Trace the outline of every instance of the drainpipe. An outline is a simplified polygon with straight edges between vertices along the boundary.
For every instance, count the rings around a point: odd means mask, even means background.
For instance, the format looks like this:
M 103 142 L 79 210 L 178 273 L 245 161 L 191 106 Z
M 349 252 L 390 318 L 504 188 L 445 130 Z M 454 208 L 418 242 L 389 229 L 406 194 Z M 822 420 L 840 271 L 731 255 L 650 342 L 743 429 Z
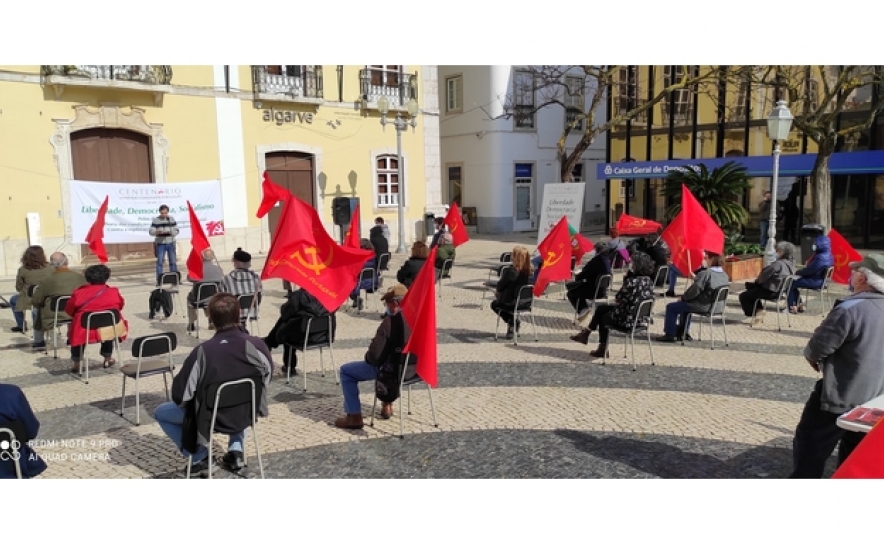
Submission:
M 337 68 L 338 90 L 339 99 L 338 102 L 343 102 L 343 69 L 344 69 L 343 65 L 338 65 Z

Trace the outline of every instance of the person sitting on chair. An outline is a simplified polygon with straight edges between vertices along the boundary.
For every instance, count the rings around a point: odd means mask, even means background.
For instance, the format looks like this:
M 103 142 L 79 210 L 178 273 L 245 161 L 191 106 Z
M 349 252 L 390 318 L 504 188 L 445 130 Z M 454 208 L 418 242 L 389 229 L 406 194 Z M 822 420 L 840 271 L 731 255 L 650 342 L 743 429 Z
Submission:
M 722 256 L 706 252 L 703 261 L 703 266 L 695 275 L 694 282 L 684 293 L 680 299 L 667 305 L 664 321 L 664 335 L 657 337 L 657 341 L 668 342 L 674 342 L 681 339 L 692 340 L 689 331 L 688 316 L 692 313 L 707 313 L 712 309 L 716 289 L 729 285 L 729 279 L 722 267 Z M 716 311 L 722 308 L 717 306 Z M 719 302 L 721 306 L 724 302 Z
M 569 337 L 573 341 L 587 344 L 592 331 L 599 329 L 599 344 L 597 349 L 590 352 L 591 357 L 602 358 L 606 356 L 609 331 L 611 327 L 628 329 L 632 327 L 634 314 L 641 303 L 654 298 L 653 279 L 650 277 L 654 270 L 654 264 L 650 256 L 640 251 L 634 251 L 632 255 L 629 272 L 625 276 L 623 285 L 617 293 L 613 304 L 598 304 L 587 327 L 576 335 Z
M 430 245 L 428 250 L 431 250 L 439 244 L 442 235 L 447 232 L 447 228 L 444 223 L 444 217 L 435 217 L 434 222 L 436 230 L 434 234 Z
M 496 286 L 495 299 L 491 303 L 491 308 L 507 325 L 506 339 L 511 339 L 514 335 L 514 328 L 517 332 L 521 324 L 515 318 L 516 303 L 520 290 L 523 286 L 531 284 L 531 263 L 528 251 L 524 246 L 515 246 L 512 252 L 512 266 L 505 268 Z
M 362 361 L 346 363 L 340 367 L 340 378 L 344 399 L 345 416 L 336 419 L 334 425 L 339 428 L 348 429 L 362 429 L 364 425 L 358 387 L 359 382 L 370 381 L 377 379 L 380 366 L 394 356 L 398 356 L 410 337 L 411 331 L 401 312 L 401 304 L 408 290 L 404 285 L 399 284 L 390 288 L 381 298 L 386 307 L 385 315 Z M 389 419 L 393 414 L 392 403 L 383 402 L 380 419 Z
M 378 286 L 377 266 L 375 258 L 371 258 L 363 265 L 363 269 L 359 274 L 357 283 L 350 295 L 350 299 L 353 301 L 352 306 L 360 311 L 362 310 L 364 303 L 359 291 L 365 290 L 366 294 L 373 293 L 377 290 Z M 375 251 L 370 240 L 364 238 L 360 240 L 360 248 L 364 250 Z M 366 273 L 365 270 L 370 270 L 370 273 Z
M 51 255 L 49 263 L 53 272 L 43 279 L 34 292 L 31 302 L 36 309 L 38 314 L 35 327 L 40 327 L 44 334 L 53 330 L 55 319 L 55 313 L 52 307 L 52 298 L 58 296 L 70 296 L 78 287 L 88 284 L 82 273 L 70 270 L 68 266 L 68 259 L 64 253 L 56 252 Z M 59 312 L 59 318 L 65 318 L 63 312 Z
M 256 315 L 258 306 L 261 301 L 262 283 L 259 275 L 251 270 L 251 255 L 241 248 L 237 248 L 233 255 L 232 261 L 234 268 L 228 275 L 224 277 L 219 292 L 224 292 L 232 294 L 235 296 L 246 295 L 256 295 L 257 299 L 254 304 Z M 245 314 L 242 317 L 244 321 L 250 317 L 249 310 L 245 310 Z
M 586 301 L 595 299 L 597 294 L 599 298 L 604 298 L 607 293 L 607 288 L 596 294 L 596 286 L 598 279 L 602 276 L 611 274 L 612 259 L 616 245 L 613 241 L 608 243 L 599 242 L 594 245 L 596 255 L 586 263 L 580 273 L 575 276 L 575 281 L 568 285 L 567 297 L 579 317 L 584 317 L 591 307 Z
M 813 253 L 804 267 L 797 270 L 795 275 L 800 276 L 792 284 L 788 297 L 788 306 L 791 313 L 802 313 L 806 310 L 806 306 L 801 300 L 799 289 L 822 289 L 827 269 L 834 264 L 834 258 L 831 252 L 831 241 L 827 235 L 819 235 L 812 246 Z
M 197 318 L 196 309 L 192 307 L 196 302 L 197 292 L 201 284 L 210 283 L 221 284 L 224 279 L 224 275 L 223 271 L 215 261 L 215 255 L 212 249 L 208 248 L 202 252 L 203 264 L 203 276 L 201 280 L 196 280 L 188 276 L 188 281 L 192 282 L 193 286 L 187 297 L 187 305 L 188 323 L 187 330 L 191 332 L 195 330 L 195 322 Z M 204 313 L 207 313 L 207 309 L 204 309 Z
M 80 373 L 80 362 L 85 345 L 89 343 L 100 343 L 99 351 L 104 360 L 103 367 L 108 368 L 116 363 L 112 357 L 114 348 L 113 336 L 109 340 L 103 338 L 98 329 L 90 329 L 88 339 L 85 328 L 82 324 L 82 316 L 89 312 L 111 310 L 120 314 L 120 320 L 127 331 L 128 324 L 121 314 L 125 303 L 124 299 L 117 288 L 106 285 L 112 273 L 107 266 L 102 264 L 88 266 L 84 273 L 87 284 L 76 289 L 72 294 L 64 310 L 73 319 L 69 328 L 69 338 L 72 363 L 71 372 Z M 126 333 L 118 337 L 121 343 L 126 337 Z
M 754 281 L 745 283 L 746 290 L 739 295 L 740 304 L 745 316 L 751 318 L 755 314 L 754 322 L 758 323 L 763 319 L 764 313 L 762 301 L 775 299 L 784 281 L 795 273 L 794 252 L 794 247 L 790 242 L 782 241 L 776 244 L 777 259 L 763 269 Z
M 389 254 L 389 230 L 382 217 L 375 218 L 375 225 L 369 230 L 369 239 L 374 248 L 376 262 L 378 266 L 378 271 L 388 269 L 388 262 L 381 262 L 381 255 Z
M 287 375 L 289 363 L 292 368 L 291 373 L 296 375 L 297 355 L 294 348 L 303 346 L 307 320 L 313 317 L 327 316 L 331 314 L 317 298 L 304 289 L 300 288 L 292 292 L 285 303 L 280 308 L 280 317 L 267 336 L 263 339 L 268 348 L 272 350 L 283 344 L 283 361 L 282 372 Z M 320 333 L 316 335 L 311 334 L 310 341 L 322 342 L 326 333 Z M 335 321 L 332 317 L 332 327 L 336 326 Z M 318 323 L 326 320 L 314 320 L 313 323 Z
M 172 384 L 172 401 L 160 404 L 155 411 L 155 420 L 185 458 L 192 455 L 193 471 L 203 477 L 208 477 L 208 444 L 212 438 L 209 434 L 212 412 L 207 408 L 210 400 L 207 396 L 213 387 L 225 382 L 248 378 L 260 379 L 263 384 L 260 397 L 256 399 L 255 411 L 259 417 L 269 416 L 267 392 L 273 370 L 272 355 L 260 338 L 249 335 L 241 325 L 239 303 L 233 295 L 226 293 L 217 293 L 209 299 L 207 307 L 209 320 L 215 327 L 215 335 L 193 349 L 183 363 Z M 243 443 L 246 430 L 252 423 L 252 408 L 247 403 L 230 408 L 218 409 L 215 431 L 229 435 L 227 452 L 220 461 L 228 470 L 237 471 L 244 467 Z
M 442 274 L 443 263 L 447 260 L 452 260 L 452 266 L 456 253 L 455 247 L 453 244 L 453 234 L 446 232 L 440 237 L 440 242 L 438 246 L 434 265 L 436 270 L 436 274 L 437 280 Z M 450 277 L 450 269 L 446 270 L 443 277 L 448 278 Z
M 17 439 L 20 443 L 19 454 L 19 461 L 22 474 L 22 478 L 28 479 L 37 476 L 45 471 L 47 467 L 45 461 L 31 449 L 29 442 L 37 438 L 40 425 L 23 391 L 19 386 L 11 384 L 0 384 L 0 428 L 8 428 L 11 423 L 16 422 L 21 424 L 24 428 L 26 436 L 18 436 Z M 4 456 L 0 461 L 0 479 L 12 479 L 17 478 L 15 466 L 12 460 Z M 5 433 L 0 436 L 0 440 L 7 441 L 8 437 Z M 10 449 L 5 452 L 13 451 Z
M 29 311 L 34 332 L 33 349 L 41 349 L 45 347 L 44 333 L 37 325 L 37 311 L 32 307 L 31 299 L 28 295 L 28 289 L 32 286 L 37 286 L 49 276 L 53 271 L 48 262 L 42 246 L 30 246 L 25 251 L 21 259 L 21 265 L 16 274 L 16 294 L 9 298 L 9 302 L 17 325 L 10 330 L 14 332 L 23 332 L 25 325 L 25 310 Z
M 407 287 L 410 287 L 429 255 L 429 249 L 425 243 L 421 241 L 416 241 L 411 248 L 411 256 L 402 266 L 397 273 L 397 281 Z

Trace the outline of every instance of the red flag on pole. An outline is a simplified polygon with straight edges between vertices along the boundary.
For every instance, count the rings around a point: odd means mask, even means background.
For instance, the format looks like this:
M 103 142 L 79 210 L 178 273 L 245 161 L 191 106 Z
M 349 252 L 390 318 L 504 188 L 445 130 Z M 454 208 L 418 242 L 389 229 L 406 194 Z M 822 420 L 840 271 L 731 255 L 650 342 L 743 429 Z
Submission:
M 619 218 L 615 228 L 620 235 L 642 235 L 657 233 L 662 227 L 660 223 L 653 221 L 628 215 L 624 213 Z
M 457 247 L 470 240 L 462 219 L 462 215 L 456 202 L 452 202 L 444 220 L 444 225 L 448 225 L 448 230 L 453 238 L 453 245 Z
M 682 190 L 682 210 L 661 235 L 664 241 L 669 245 L 673 264 L 684 274 L 688 274 L 701 264 L 704 250 L 720 255 L 724 253 L 724 233 L 684 184 Z
M 567 219 L 567 215 L 562 217 L 539 245 L 538 250 L 543 259 L 543 264 L 535 283 L 533 292 L 535 296 L 540 296 L 550 282 L 571 279 L 570 257 L 571 253 L 571 245 Z
M 191 242 L 192 248 L 186 263 L 189 277 L 195 280 L 201 280 L 203 277 L 203 259 L 202 254 L 204 250 L 210 248 L 210 244 L 199 220 L 189 200 L 187 202 L 189 214 L 191 230 Z
M 96 255 L 101 263 L 106 263 L 108 260 L 106 249 L 103 242 L 105 221 L 106 214 L 109 202 L 109 194 L 103 202 L 98 211 L 96 219 L 88 232 L 86 239 L 89 248 L 92 253 Z
M 884 462 L 882 462 L 882 451 L 884 451 L 884 425 L 879 421 L 861 441 L 853 451 L 832 476 L 833 479 L 884 479 Z
M 438 374 L 435 289 L 436 275 L 434 264 L 437 248 L 433 247 L 429 256 L 403 299 L 402 306 L 403 317 L 408 323 L 412 333 L 403 351 L 413 354 L 417 359 L 416 371 L 421 378 L 432 387 L 437 387 L 438 381 Z
M 285 200 L 290 193 L 285 189 L 273 183 L 268 174 L 265 170 L 263 176 L 262 191 L 263 193 L 262 200 L 256 215 L 259 218 L 263 218 L 280 200 Z
M 336 311 L 347 299 L 358 281 L 358 276 L 364 264 L 375 255 L 372 251 L 340 246 L 334 241 L 325 229 L 315 209 L 294 196 L 288 195 L 262 273 L 261 279 L 280 278 L 300 286 L 316 297 L 328 311 Z
M 359 230 L 358 225 L 360 220 L 359 207 L 357 204 L 352 216 L 350 224 L 344 238 L 344 247 L 360 248 Z
M 840 284 L 848 284 L 850 279 L 851 271 L 848 263 L 861 261 L 863 257 L 851 245 L 844 237 L 834 229 L 831 229 L 828 234 L 831 244 L 831 250 L 834 260 L 834 270 L 832 280 Z

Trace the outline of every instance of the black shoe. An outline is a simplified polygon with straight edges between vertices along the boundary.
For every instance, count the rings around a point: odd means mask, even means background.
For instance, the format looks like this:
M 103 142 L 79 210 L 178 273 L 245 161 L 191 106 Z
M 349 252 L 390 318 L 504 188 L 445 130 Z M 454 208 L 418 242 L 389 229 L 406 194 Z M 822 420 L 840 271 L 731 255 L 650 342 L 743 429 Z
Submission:
M 42 350 L 46 348 L 46 344 L 45 342 L 41 342 L 37 343 L 36 342 L 32 344 L 32 349 L 35 350 Z
M 357 300 L 357 309 L 358 311 L 362 311 L 364 305 L 363 300 L 360 296 Z
M 289 375 L 288 372 L 288 367 L 283 365 L 281 370 L 283 375 Z M 290 376 L 297 376 L 297 371 L 296 367 L 292 367 Z
M 672 291 L 666 291 L 664 295 L 665 297 L 676 298 L 676 294 Z
M 513 327 L 510 324 L 507 329 L 506 335 L 505 338 L 508 339 L 513 339 L 514 335 Z
M 666 335 L 662 335 L 657 337 L 656 336 L 655 340 L 661 342 L 672 343 L 676 342 L 676 338 L 672 336 Z
M 195 330 L 195 325 L 194 323 L 190 323 L 189 325 L 188 323 L 187 330 L 189 332 L 194 332 Z
M 227 470 L 233 472 L 237 472 L 246 466 L 245 465 L 244 456 L 242 452 L 236 451 L 228 451 L 221 459 L 221 465 Z
M 685 334 L 683 338 L 684 341 L 692 341 L 694 340 L 692 336 L 688 333 L 689 334 Z
M 209 462 L 208 458 L 193 464 L 190 472 L 191 478 L 198 477 L 202 479 L 207 479 L 209 475 Z M 186 473 L 186 467 L 185 469 L 185 475 Z
M 19 333 L 23 332 L 23 328 L 21 327 L 16 326 L 11 328 L 11 332 Z

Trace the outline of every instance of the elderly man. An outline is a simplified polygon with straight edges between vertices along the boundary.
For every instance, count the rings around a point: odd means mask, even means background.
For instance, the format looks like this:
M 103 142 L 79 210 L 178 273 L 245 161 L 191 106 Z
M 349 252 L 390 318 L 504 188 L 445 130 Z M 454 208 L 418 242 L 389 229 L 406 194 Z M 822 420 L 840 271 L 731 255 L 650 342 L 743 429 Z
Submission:
M 233 255 L 232 261 L 234 268 L 222 281 L 221 291 L 232 294 L 235 296 L 257 294 L 257 299 L 255 303 L 256 313 L 261 300 L 262 283 L 259 275 L 251 270 L 251 255 L 241 248 L 237 248 Z M 244 320 L 249 318 L 248 309 L 242 317 Z
M 343 365 L 340 369 L 340 377 L 344 398 L 345 416 L 334 421 L 336 427 L 347 429 L 360 429 L 364 427 L 358 387 L 359 382 L 375 380 L 378 375 L 379 367 L 390 359 L 398 354 L 407 342 L 411 332 L 401 313 L 401 303 L 408 291 L 404 285 L 398 284 L 389 289 L 381 298 L 386 307 L 386 313 L 364 357 L 364 361 L 351 362 Z M 383 402 L 380 419 L 389 419 L 392 415 L 392 402 Z
M 833 309 L 813 334 L 804 351 L 805 357 L 812 368 L 822 374 L 806 404 L 797 427 L 793 443 L 794 468 L 790 478 L 821 478 L 827 460 L 838 444 L 838 465 L 844 461 L 863 438 L 863 433 L 849 432 L 837 426 L 836 421 L 840 415 L 884 393 L 884 320 L 884 255 L 870 254 L 861 261 L 849 264 L 852 270 L 849 282 L 853 295 L 837 303 Z
M 212 249 L 207 249 L 202 252 L 203 262 L 203 276 L 201 280 L 196 280 L 188 276 L 188 280 L 194 284 L 187 296 L 188 308 L 188 331 L 194 331 L 197 317 L 196 310 L 193 306 L 196 301 L 197 291 L 200 285 L 206 283 L 212 283 L 219 284 L 219 288 L 224 279 L 224 275 L 223 271 L 215 261 L 215 255 Z
M 449 232 L 444 232 L 441 237 L 437 248 L 437 252 L 434 266 L 436 270 L 436 274 L 437 278 L 442 277 L 448 278 L 450 275 L 450 270 L 446 270 L 443 277 L 442 272 L 442 268 L 446 260 L 452 260 L 452 266 L 456 255 L 456 249 L 453 243 L 453 235 Z
M 44 332 L 53 330 L 55 313 L 51 307 L 52 297 L 65 295 L 69 296 L 79 287 L 88 284 L 83 273 L 72 271 L 68 268 L 68 258 L 64 253 L 56 252 L 50 256 L 50 266 L 55 270 L 43 280 L 35 290 L 32 300 L 33 306 L 38 309 L 38 316 L 36 322 Z M 33 344 L 33 349 L 45 349 L 45 342 Z M 64 319 L 69 317 L 63 314 Z
M 207 396 L 213 387 L 225 382 L 246 378 L 254 378 L 264 384 L 255 408 L 259 416 L 268 417 L 267 391 L 273 370 L 270 351 L 259 338 L 251 336 L 240 327 L 240 310 L 236 297 L 226 293 L 218 293 L 211 298 L 208 304 L 209 317 L 215 325 L 216 332 L 213 337 L 192 350 L 173 380 L 172 401 L 160 404 L 155 411 L 155 418 L 162 429 L 184 456 L 193 455 L 193 471 L 203 477 L 208 476 L 208 455 L 209 431 L 212 413 L 207 407 Z M 229 435 L 228 451 L 220 461 L 228 470 L 237 471 L 244 467 L 243 443 L 246 429 L 252 424 L 252 407 L 246 404 L 218 410 L 215 432 Z

